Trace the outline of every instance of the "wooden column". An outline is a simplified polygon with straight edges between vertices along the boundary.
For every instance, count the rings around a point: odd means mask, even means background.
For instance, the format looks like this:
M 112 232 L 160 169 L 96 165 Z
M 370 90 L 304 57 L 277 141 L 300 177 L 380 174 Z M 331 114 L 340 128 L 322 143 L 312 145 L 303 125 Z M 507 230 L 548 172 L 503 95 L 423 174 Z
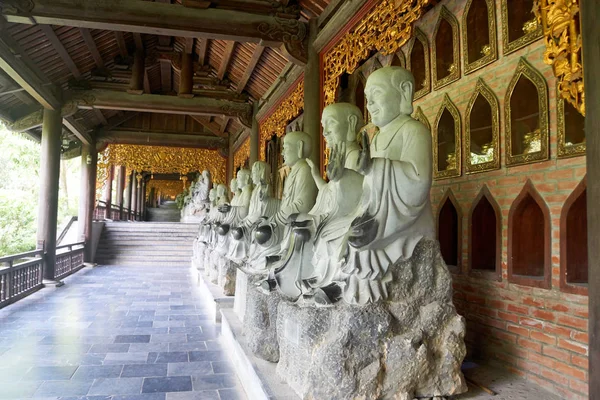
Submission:
M 252 127 L 250 137 L 250 147 L 249 162 L 249 166 L 251 169 L 254 162 L 258 160 L 259 148 L 259 125 L 256 117 L 258 110 L 258 103 L 256 100 L 253 104 L 253 108 Z
M 304 72 L 304 115 L 303 119 L 304 127 L 304 131 L 312 138 L 311 145 L 312 150 L 311 159 L 319 167 L 321 158 L 320 153 L 320 89 L 319 55 L 314 46 L 314 41 L 318 32 L 318 23 L 317 18 L 311 18 L 309 22 L 308 59 Z
M 78 218 L 79 226 L 79 237 L 81 241 L 85 241 L 84 262 L 92 262 L 92 226 L 95 203 L 97 166 L 97 162 L 98 156 L 94 141 L 89 145 L 82 145 L 81 182 Z
M 132 205 L 132 194 L 133 182 L 135 179 L 133 172 L 127 177 L 127 185 L 125 195 L 125 203 L 127 210 L 126 216 L 126 220 L 129 220 L 131 215 Z
M 141 221 L 145 221 L 146 217 L 146 181 L 142 179 L 141 188 L 140 204 L 141 216 Z
M 581 0 L 581 30 L 582 34 L 586 111 L 585 125 L 587 157 L 587 214 L 589 274 L 588 278 L 589 310 L 589 399 L 594 400 L 600 399 L 600 245 L 600 208 L 598 208 L 598 199 L 600 199 L 600 82 L 596 76 L 600 68 L 600 8 L 595 0 Z
M 181 65 L 180 80 L 179 91 L 178 95 L 181 97 L 189 98 L 193 97 L 193 55 L 186 52 L 181 53 Z
M 134 217 L 134 221 L 138 220 L 137 216 L 138 208 L 138 200 L 137 202 L 139 192 L 138 189 L 137 184 L 137 180 L 135 176 L 137 171 L 133 171 L 132 174 L 132 194 L 131 207 Z
M 228 185 L 234 175 L 234 137 L 233 135 L 229 135 L 228 153 L 226 169 L 226 180 L 225 184 Z
M 40 170 L 40 187 L 38 209 L 37 244 L 38 249 L 42 248 L 45 252 L 44 279 L 50 283 L 55 282 L 55 271 L 57 224 L 57 216 L 59 189 L 59 181 L 62 123 L 61 111 L 44 109 L 42 130 Z
M 132 68 L 132 75 L 130 85 L 128 92 L 134 94 L 144 94 L 144 86 L 145 64 L 145 55 L 143 49 L 136 49 L 134 56 L 134 62 Z
M 106 206 L 105 219 L 112 219 L 111 215 L 112 201 L 112 184 L 114 176 L 114 166 L 108 166 L 108 174 L 104 194 L 104 199 Z
M 119 220 L 124 220 L 124 195 L 125 183 L 126 175 L 125 177 L 126 170 L 124 166 L 120 166 L 119 169 L 117 185 L 117 193 L 116 200 L 119 207 Z

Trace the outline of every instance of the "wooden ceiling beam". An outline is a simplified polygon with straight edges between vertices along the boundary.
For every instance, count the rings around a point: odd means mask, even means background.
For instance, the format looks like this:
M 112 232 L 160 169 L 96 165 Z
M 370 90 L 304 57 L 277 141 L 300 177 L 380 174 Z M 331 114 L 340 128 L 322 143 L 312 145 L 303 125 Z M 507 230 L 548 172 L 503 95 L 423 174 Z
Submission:
M 13 94 L 16 97 L 22 102 L 27 105 L 36 104 L 36 101 L 26 92 L 24 88 L 22 88 L 12 80 L 9 76 L 5 74 L 3 70 L 0 69 L 0 84 L 3 88 L 5 92 L 14 91 Z
M 225 76 L 228 67 L 230 62 L 236 45 L 236 41 L 228 41 L 225 47 L 224 53 L 217 74 L 218 78 L 222 80 Z
M 244 90 L 249 80 L 252 75 L 257 64 L 264 51 L 265 47 L 258 44 L 253 52 L 253 53 L 244 73 L 237 86 L 236 90 L 239 94 Z
M 196 148 L 219 148 L 225 146 L 225 140 L 221 138 L 210 135 L 186 134 L 165 133 L 167 132 L 141 130 L 137 131 L 116 129 L 110 130 L 100 129 L 96 137 L 98 142 L 120 144 L 143 145 L 151 145 Z
M 221 132 L 220 127 L 220 125 L 214 122 L 210 121 L 210 119 L 208 118 L 204 118 L 194 115 L 190 115 L 191 117 L 215 135 L 222 138 L 228 138 L 228 134 Z
M 292 18 L 283 18 L 273 15 L 263 15 L 240 11 L 211 8 L 202 9 L 184 7 L 180 5 L 138 0 L 131 0 L 116 2 L 112 1 L 82 0 L 29 0 L 27 13 L 22 11 L 21 0 L 3 0 L 2 14 L 9 22 L 30 24 L 34 23 L 116 31 L 123 31 L 170 36 L 205 38 L 260 43 L 266 46 L 277 48 L 281 47 L 291 61 L 304 65 L 307 59 L 308 27 L 306 23 Z
M 129 112 L 127 113 L 118 113 L 121 115 L 117 115 L 108 119 L 107 124 L 104 128 L 104 129 L 109 130 L 111 130 L 136 117 L 140 114 L 137 112 Z
M 128 56 L 128 52 L 126 43 L 123 32 L 117 31 L 114 32 L 119 50 L 120 55 L 124 58 Z
M 63 125 L 69 129 L 83 144 L 88 145 L 92 145 L 92 138 L 85 127 L 78 122 L 72 117 L 67 117 L 63 118 Z
M 205 65 L 207 55 L 208 45 L 208 40 L 209 39 L 205 38 L 204 39 L 200 39 L 198 55 L 199 57 L 199 63 L 201 66 Z
M 192 54 L 194 51 L 194 38 L 188 38 L 190 37 L 186 38 L 185 39 L 185 44 L 184 51 L 188 54 Z
M 55 33 L 53 28 L 49 25 L 40 25 L 40 28 L 47 38 L 51 43 L 61 58 L 75 78 L 80 78 L 81 74 L 79 70 L 60 40 Z
M 107 120 L 100 109 L 94 109 L 95 114 L 100 122 L 102 126 L 108 125 L 108 121 Z
M 225 133 L 230 120 L 230 118 L 228 117 L 223 117 L 220 127 L 220 131 L 222 135 L 223 134 Z
M 98 68 L 104 68 L 104 62 L 89 29 L 85 28 L 79 28 L 80 32 L 88 49 L 90 52 Z

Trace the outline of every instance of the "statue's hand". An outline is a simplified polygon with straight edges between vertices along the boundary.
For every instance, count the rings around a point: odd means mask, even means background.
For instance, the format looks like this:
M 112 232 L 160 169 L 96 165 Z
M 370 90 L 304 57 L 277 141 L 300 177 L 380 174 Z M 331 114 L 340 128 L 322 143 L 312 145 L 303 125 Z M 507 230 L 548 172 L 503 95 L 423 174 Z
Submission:
M 366 132 L 362 132 L 361 135 L 360 140 L 362 147 L 359 155 L 358 162 L 358 170 L 361 174 L 366 175 L 369 171 L 371 167 L 372 163 L 370 152 L 370 148 L 369 139 Z
M 332 148 L 329 162 L 327 166 L 327 175 L 330 180 L 335 181 L 339 181 L 342 177 L 345 165 L 346 153 L 346 142 L 342 142 L 337 144 Z
M 306 161 L 310 168 L 313 175 L 316 173 L 317 174 L 319 173 L 318 169 L 314 162 L 309 158 L 307 158 Z

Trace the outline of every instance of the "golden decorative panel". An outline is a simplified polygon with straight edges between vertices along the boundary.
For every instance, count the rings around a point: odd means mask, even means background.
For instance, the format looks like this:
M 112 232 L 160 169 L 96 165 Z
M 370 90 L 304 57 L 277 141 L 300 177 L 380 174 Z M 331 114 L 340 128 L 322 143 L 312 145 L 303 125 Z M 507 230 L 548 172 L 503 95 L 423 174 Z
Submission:
M 529 44 L 542 37 L 542 27 L 535 17 L 524 24 L 522 28 L 524 35 L 517 39 L 510 41 L 509 36 L 509 8 L 507 3 L 511 1 L 511 8 L 513 8 L 512 0 L 505 0 L 501 0 L 501 10 L 503 50 L 504 55 L 511 53 Z M 533 9 L 535 11 L 535 5 Z M 516 0 L 521 1 L 523 0 Z
M 463 45 L 462 49 L 464 64 L 465 74 L 468 74 L 489 64 L 497 60 L 498 58 L 498 53 L 496 31 L 496 17 L 495 4 L 494 0 L 468 0 L 465 6 L 462 19 L 462 41 Z M 480 49 L 480 54 L 483 56 L 472 62 L 469 62 L 469 38 L 467 32 L 469 11 L 474 1 L 485 1 L 487 9 L 487 19 L 489 43 Z
M 569 103 L 565 103 L 565 101 L 557 92 L 557 129 L 558 133 L 557 146 L 557 154 L 559 158 L 565 158 L 577 156 L 581 156 L 586 154 L 586 149 L 585 132 L 583 132 L 583 125 L 585 117 L 578 113 L 577 109 Z M 577 142 L 572 141 L 573 138 L 568 138 L 567 126 L 567 122 L 571 125 L 570 128 L 573 129 L 579 128 L 583 139 Z M 569 108 L 574 115 L 568 122 L 567 119 L 568 113 L 566 112 Z
M 460 79 L 460 74 L 459 25 L 457 20 L 453 14 L 444 6 L 442 6 L 440 12 L 433 34 L 432 49 L 432 64 L 433 88 L 438 89 Z M 439 80 L 437 74 L 438 59 L 437 38 L 440 26 L 443 21 L 445 21 L 449 23 L 452 29 L 452 49 L 453 61 L 447 71 L 449 74 Z
M 499 101 L 491 89 L 490 89 L 480 77 L 476 83 L 476 87 L 467 105 L 465 120 L 465 135 L 463 152 L 465 156 L 465 169 L 466 173 L 475 173 L 498 169 L 500 168 L 500 157 L 499 148 L 500 144 L 499 137 Z M 471 116 L 476 100 L 480 96 L 489 104 L 491 111 L 491 141 L 487 143 L 479 144 L 480 155 L 472 152 L 471 139 L 472 134 L 471 125 Z
M 244 166 L 249 159 L 250 151 L 250 137 L 248 137 L 238 149 L 234 153 L 234 171 L 240 167 Z
M 420 106 L 419 106 L 414 113 L 413 118 L 419 121 L 425 125 L 430 132 L 431 132 L 431 126 L 427 118 L 424 114 Z
M 362 61 L 368 58 L 373 50 L 379 51 L 385 55 L 394 53 L 412 37 L 413 23 L 421 17 L 425 11 L 425 7 L 436 3 L 438 0 L 409 0 L 403 1 L 383 0 L 374 7 L 360 22 L 354 29 L 344 35 L 336 45 L 326 52 L 323 58 L 324 90 L 324 99 L 325 105 L 332 104 L 335 100 L 336 90 L 339 84 L 339 77 L 344 73 L 352 74 Z
M 433 178 L 437 180 L 447 178 L 461 176 L 461 120 L 459 111 L 446 93 L 437 115 L 434 123 L 433 142 L 433 153 L 434 165 Z M 453 135 L 454 143 L 453 149 L 445 153 L 446 156 L 447 168 L 440 170 L 439 160 L 438 157 L 445 154 L 439 152 L 439 148 L 445 144 L 439 140 L 440 130 L 440 123 L 445 110 L 449 112 L 453 119 L 454 129 Z
M 541 25 L 546 45 L 546 50 L 544 56 L 545 63 L 552 65 L 558 84 L 558 89 L 561 97 L 565 99 L 575 107 L 585 117 L 585 104 L 582 57 L 582 40 L 579 21 L 579 0 L 536 0 L 537 6 L 534 10 Z
M 157 180 L 151 179 L 147 185 L 147 192 L 154 188 L 160 195 L 174 198 L 179 194 L 183 192 L 184 188 L 184 182 L 180 180 Z
M 524 58 L 520 58 L 515 72 L 509 84 L 505 97 L 504 111 L 505 115 L 506 164 L 509 166 L 524 164 L 549 159 L 549 154 L 548 91 L 546 82 L 542 74 L 531 66 Z M 532 143 L 537 142 L 535 146 L 527 146 L 533 148 L 539 148 L 539 151 L 526 151 L 522 154 L 513 154 L 512 131 L 511 98 L 519 80 L 522 76 L 527 79 L 536 87 L 538 99 L 539 121 L 537 130 L 524 135 L 524 142 L 528 141 Z
M 265 144 L 274 133 L 279 137 L 285 135 L 285 129 L 288 123 L 302 112 L 304 105 L 304 85 L 303 80 L 300 80 L 295 89 L 280 103 L 272 114 L 260 123 L 259 140 L 259 159 L 264 161 L 266 156 L 265 151 Z
M 425 77 L 422 83 L 422 88 L 414 93 L 414 101 L 422 97 L 431 92 L 430 68 L 429 59 L 429 47 L 428 40 L 426 36 L 419 28 L 414 28 L 414 39 L 411 44 L 408 50 L 407 67 L 408 70 L 414 73 L 412 70 L 413 64 L 413 49 L 415 44 L 418 39 L 423 47 L 424 53 L 425 73 Z

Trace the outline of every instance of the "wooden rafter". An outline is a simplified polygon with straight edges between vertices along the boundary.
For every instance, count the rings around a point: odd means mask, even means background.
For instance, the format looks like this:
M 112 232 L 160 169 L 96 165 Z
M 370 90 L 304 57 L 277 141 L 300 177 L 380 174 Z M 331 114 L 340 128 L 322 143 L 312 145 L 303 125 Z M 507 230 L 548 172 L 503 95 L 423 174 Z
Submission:
M 119 129 L 107 130 L 101 129 L 97 135 L 97 142 L 139 145 L 149 145 L 172 146 L 194 148 L 218 148 L 224 146 L 224 139 L 209 135 L 168 133 L 159 131 L 147 130 L 127 130 Z
M 81 74 L 79 70 L 75 64 L 67 51 L 60 40 L 55 33 L 53 28 L 49 25 L 40 25 L 40 28 L 52 45 L 75 78 L 80 78 Z
M 91 145 L 92 139 L 86 128 L 78 122 L 72 117 L 67 117 L 63 118 L 63 123 L 82 143 L 86 145 Z
M 220 127 L 220 131 L 222 135 L 223 134 L 225 133 L 230 120 L 230 118 L 228 117 L 223 117 Z
M 253 53 L 244 73 L 237 86 L 236 90 L 239 94 L 243 91 L 246 86 L 248 81 L 252 75 L 257 64 L 265 49 L 263 45 L 257 45 Z
M 128 56 L 128 52 L 123 32 L 118 31 L 114 31 L 120 55 L 123 57 L 127 57 Z
M 199 63 L 201 66 L 204 65 L 206 60 L 208 47 L 208 39 L 204 38 L 200 40 L 198 53 L 199 59 Z
M 94 109 L 94 111 L 97 117 L 101 124 L 105 126 L 106 124 L 107 126 L 108 122 L 107 120 L 100 109 Z
M 185 38 L 185 44 L 184 51 L 188 54 L 190 54 L 194 52 L 194 38 Z
M 138 112 L 134 112 L 124 113 L 120 112 L 120 115 L 117 115 L 113 117 L 109 118 L 105 127 L 106 130 L 111 130 L 134 118 L 139 114 Z
M 4 71 L 0 70 L 0 85 L 4 88 L 3 92 L 12 92 L 14 96 L 16 96 L 19 100 L 28 105 L 31 105 L 35 103 L 35 100 L 22 88 L 17 84 L 7 75 L 5 75 Z
M 206 118 L 201 117 L 193 115 L 190 115 L 191 117 L 215 135 L 222 138 L 226 138 L 229 136 L 225 133 L 220 132 L 220 125 L 214 122 L 210 121 L 210 117 Z
M 232 41 L 228 41 L 225 47 L 225 48 L 221 63 L 219 67 L 217 75 L 219 79 L 223 79 L 224 78 L 235 48 L 236 42 Z
M 104 68 L 104 62 L 89 29 L 85 28 L 80 28 L 80 31 L 85 43 L 93 58 L 98 68 Z

